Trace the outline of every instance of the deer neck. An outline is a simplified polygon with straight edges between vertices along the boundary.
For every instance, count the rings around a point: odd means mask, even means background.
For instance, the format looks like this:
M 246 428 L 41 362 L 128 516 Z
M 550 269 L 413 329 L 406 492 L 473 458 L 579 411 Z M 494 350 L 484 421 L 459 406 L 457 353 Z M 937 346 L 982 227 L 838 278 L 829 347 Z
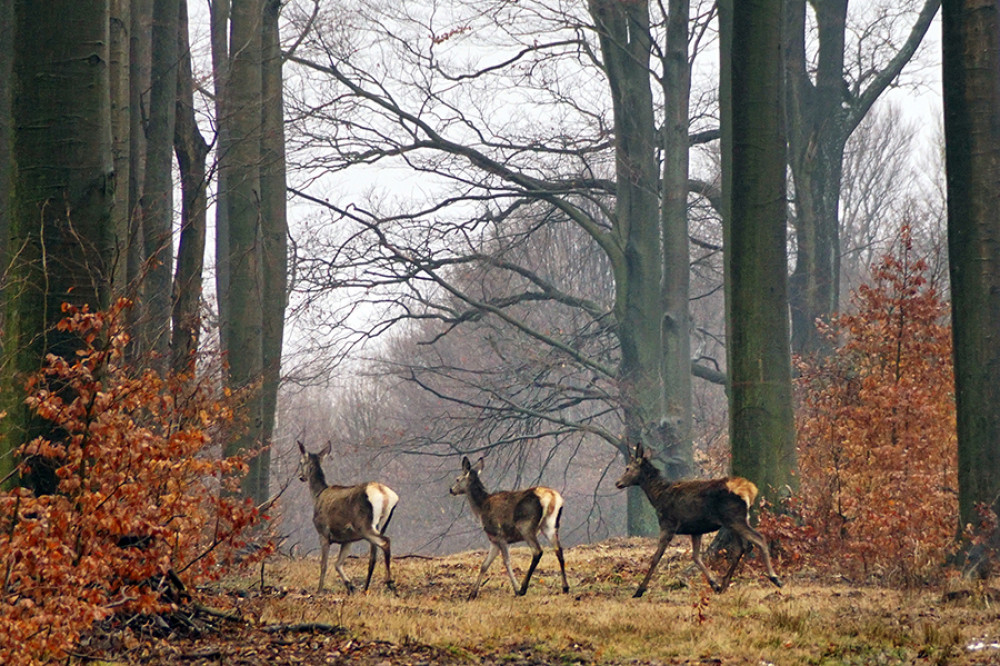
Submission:
M 658 506 L 658 499 L 673 485 L 664 479 L 656 468 L 649 464 L 649 469 L 644 468 L 639 480 L 638 484 L 644 492 L 649 500 L 654 506 Z
M 470 482 L 467 492 L 470 504 L 473 510 L 477 515 L 481 515 L 485 502 L 490 495 L 481 481 L 477 476 L 473 476 Z
M 316 465 L 310 469 L 308 483 L 311 495 L 315 498 L 317 497 L 328 487 L 325 481 L 325 476 L 320 466 Z

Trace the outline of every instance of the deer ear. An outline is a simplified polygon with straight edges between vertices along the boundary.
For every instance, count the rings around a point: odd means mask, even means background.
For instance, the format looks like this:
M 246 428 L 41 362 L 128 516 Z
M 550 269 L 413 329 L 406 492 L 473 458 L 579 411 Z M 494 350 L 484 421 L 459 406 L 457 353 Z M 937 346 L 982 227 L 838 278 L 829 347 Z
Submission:
M 471 470 L 471 463 L 468 457 L 467 456 L 463 456 L 462 461 L 462 467 L 464 471 L 467 471 Z
M 634 458 L 639 459 L 646 457 L 646 453 L 643 445 L 641 441 L 636 443 L 635 449 Z
M 296 443 L 302 455 L 306 455 L 306 451 L 302 442 L 297 440 Z
M 332 443 L 329 439 L 326 444 L 323 448 L 318 454 L 320 457 L 324 457 L 330 453 L 332 449 Z
M 485 461 L 484 457 L 480 457 L 480 458 L 475 465 L 474 470 L 478 473 L 483 471 L 485 465 Z

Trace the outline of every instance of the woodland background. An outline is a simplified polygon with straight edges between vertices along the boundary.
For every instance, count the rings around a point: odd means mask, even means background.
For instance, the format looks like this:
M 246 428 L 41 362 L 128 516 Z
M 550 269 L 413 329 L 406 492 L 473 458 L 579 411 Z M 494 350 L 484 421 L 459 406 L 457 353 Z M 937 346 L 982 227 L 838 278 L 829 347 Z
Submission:
M 0 217 L 3 313 L 0 460 L 4 638 L 51 657 L 95 620 L 183 603 L 188 589 L 277 550 L 302 554 L 314 548 L 310 498 L 295 477 L 297 440 L 314 451 L 332 441 L 331 483 L 383 480 L 402 496 L 391 533 L 396 553 L 443 554 L 483 541 L 463 502 L 445 496 L 461 455 L 486 456 L 490 488 L 548 484 L 567 498 L 562 533 L 567 545 L 656 532 L 655 518 L 643 494 L 611 486 L 632 443 L 641 441 L 670 479 L 734 473 L 755 481 L 765 499 L 761 522 L 788 567 L 824 560 L 851 576 L 893 585 L 941 581 L 943 565 L 990 559 L 1000 498 L 1000 344 L 1000 231 L 996 169 L 1000 34 L 970 0 L 721 2 L 435 2 L 223 0 L 66 0 L 39 7 L 25 0 L 0 0 Z

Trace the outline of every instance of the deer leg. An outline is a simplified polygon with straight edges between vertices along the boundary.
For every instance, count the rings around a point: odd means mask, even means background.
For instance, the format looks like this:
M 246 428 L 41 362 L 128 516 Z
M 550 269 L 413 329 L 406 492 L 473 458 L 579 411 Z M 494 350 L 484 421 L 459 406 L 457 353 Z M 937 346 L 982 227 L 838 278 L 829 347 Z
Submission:
M 515 590 L 518 596 L 524 596 L 528 588 L 530 580 L 537 565 L 541 558 L 543 551 L 535 535 L 531 535 L 530 538 L 525 539 L 532 551 L 532 559 L 523 582 L 519 591 Z
M 376 562 L 377 556 L 377 547 L 374 543 L 370 543 L 370 550 L 368 568 L 365 583 L 363 588 L 366 593 L 368 591 Z
M 648 571 L 633 596 L 633 598 L 639 598 L 647 591 L 649 583 L 659 562 L 663 555 L 666 548 L 672 539 L 675 533 L 675 529 L 661 529 L 658 545 L 650 563 Z
M 385 562 L 386 578 L 386 587 L 391 591 L 395 591 L 396 587 L 391 574 L 391 543 L 389 538 L 381 536 L 382 544 L 380 547 L 383 553 Z
M 498 546 L 505 568 L 512 586 L 514 593 L 517 594 L 519 589 L 517 580 L 514 573 L 509 552 L 509 545 L 506 541 L 498 543 Z
M 701 554 L 701 547 L 702 535 L 698 534 L 691 534 L 692 555 L 692 559 L 701 571 L 714 591 L 721 592 L 725 587 L 719 584 L 714 578 L 702 559 Z
M 725 575 L 721 584 L 721 589 L 715 590 L 721 592 L 728 588 L 732 577 L 747 549 L 745 539 L 735 531 L 734 533 L 739 549 L 735 556 L 731 558 L 730 565 Z
M 346 574 L 344 570 L 343 565 L 348 555 L 351 544 L 351 542 L 341 543 L 337 559 L 334 564 L 335 569 L 340 576 L 345 585 L 348 595 L 354 592 L 355 588 Z
M 765 539 L 761 534 L 746 523 L 736 523 L 730 528 L 746 541 L 747 541 L 759 547 L 763 556 L 765 565 L 770 580 L 776 587 L 782 587 L 782 582 L 773 569 L 768 547 Z
M 384 555 L 386 570 L 386 585 L 391 590 L 395 590 L 395 585 L 392 579 L 391 572 L 391 551 L 389 538 L 382 535 L 373 529 L 366 533 L 362 537 L 370 543 L 370 549 L 369 564 L 366 581 L 364 589 L 368 591 L 377 557 L 377 549 L 381 549 Z
M 563 593 L 569 593 L 569 587 L 566 575 L 563 549 L 562 549 L 557 530 L 553 530 L 551 535 L 546 533 L 546 536 L 553 546 L 557 559 L 559 563 L 562 580 L 562 589 Z
M 319 581 L 317 593 L 321 593 L 323 590 L 327 567 L 330 544 L 328 540 L 321 537 L 321 561 Z
M 473 599 L 477 597 L 482 583 L 489 567 L 492 563 L 496 556 L 500 551 L 500 547 L 495 543 L 491 542 L 490 549 L 485 558 L 480 568 L 479 574 L 474 587 L 468 598 Z

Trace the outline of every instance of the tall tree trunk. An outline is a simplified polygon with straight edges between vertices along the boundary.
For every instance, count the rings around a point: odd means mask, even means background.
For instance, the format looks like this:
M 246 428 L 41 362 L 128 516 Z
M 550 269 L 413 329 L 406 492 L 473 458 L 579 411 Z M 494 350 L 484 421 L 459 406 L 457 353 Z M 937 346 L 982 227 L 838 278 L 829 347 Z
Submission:
M 662 458 L 665 462 L 665 478 L 674 479 L 690 476 L 694 468 L 691 434 L 691 365 L 689 296 L 690 292 L 690 253 L 688 237 L 689 112 L 690 71 L 688 53 L 689 0 L 669 0 L 666 43 L 663 62 L 664 127 L 663 132 L 661 230 L 663 240 L 662 329 L 662 389 L 664 393 L 664 418 L 660 425 Z
M 229 221 L 229 246 L 227 250 L 230 273 L 229 291 L 219 296 L 228 303 L 229 321 L 229 346 L 225 350 L 231 388 L 241 391 L 247 421 L 245 433 L 230 440 L 225 448 L 227 454 L 257 452 L 262 443 L 263 410 L 260 386 L 263 370 L 263 337 L 261 312 L 263 307 L 263 270 L 260 186 L 262 83 L 261 57 L 263 0 L 237 0 L 232 4 L 229 73 L 223 104 L 224 114 L 220 121 L 229 133 L 229 149 L 221 156 L 220 165 L 227 189 L 225 202 Z M 259 503 L 268 497 L 268 471 L 265 458 L 257 456 L 250 462 L 250 471 L 243 483 L 244 493 Z
M 136 301 L 128 314 L 129 330 L 137 333 L 142 322 L 148 319 L 143 315 L 146 304 L 139 298 L 144 262 L 144 242 L 142 232 L 142 218 L 141 201 L 146 169 L 146 125 L 151 79 L 151 52 L 152 0 L 131 0 L 129 43 L 129 158 L 127 187 L 128 199 L 128 229 L 125 252 L 126 274 L 124 287 L 127 295 Z M 138 364 L 143 356 L 141 345 L 134 339 L 127 353 L 132 364 Z
M 793 483 L 795 443 L 792 407 L 788 314 L 786 236 L 786 153 L 782 103 L 781 0 L 740 0 L 719 9 L 733 14 L 719 19 L 723 26 L 731 28 L 730 72 L 731 98 L 724 121 L 731 121 L 731 146 L 725 146 L 732 167 L 725 231 L 726 264 L 730 297 L 727 301 L 728 359 L 730 378 L 730 436 L 733 472 L 753 480 L 769 498 Z
M 261 187 L 263 258 L 262 350 L 263 354 L 262 406 L 263 412 L 262 441 L 265 445 L 263 456 L 268 456 L 277 414 L 277 399 L 281 374 L 281 358 L 287 297 L 287 242 L 285 138 L 284 134 L 282 56 L 279 35 L 280 0 L 265 0 L 262 39 L 262 112 Z M 269 465 L 269 460 L 265 459 L 263 465 Z
M 224 103 L 230 63 L 228 34 L 230 10 L 230 0 L 213 0 L 210 4 L 210 24 L 213 85 L 215 92 L 215 112 L 218 119 L 217 128 L 216 151 L 220 163 L 228 153 L 230 146 L 228 123 L 221 120 L 225 117 Z M 219 328 L 220 349 L 225 350 L 230 346 L 229 336 L 230 324 L 228 299 L 223 296 L 230 291 L 229 232 L 229 213 L 227 205 L 215 205 L 215 252 L 216 268 L 215 275 Z M 225 202 L 229 197 L 225 170 L 216 170 L 216 196 L 218 202 Z
M 615 126 L 617 195 L 614 216 L 616 242 L 624 249 L 623 260 L 615 265 L 616 294 L 614 310 L 621 348 L 619 376 L 627 443 L 641 442 L 658 456 L 662 450 L 658 428 L 664 420 L 664 404 L 662 387 L 661 292 L 662 260 L 659 222 L 658 173 L 654 151 L 658 143 L 655 131 L 648 66 L 650 54 L 649 11 L 647 2 L 622 3 L 615 0 L 591 0 L 590 7 L 598 32 L 612 96 Z M 628 530 L 630 534 L 651 534 L 657 530 L 655 516 L 643 494 L 630 489 L 628 497 Z
M 141 201 L 144 248 L 144 258 L 147 264 L 142 290 L 146 319 L 139 323 L 139 335 L 135 336 L 146 352 L 144 362 L 162 371 L 166 370 L 169 359 L 169 333 L 171 284 L 174 258 L 172 238 L 173 206 L 173 177 L 172 173 L 174 128 L 176 115 L 179 0 L 153 0 L 151 83 L 149 121 L 147 129 L 147 161 Z
M 6 274 L 10 255 L 10 240 L 14 169 L 13 146 L 13 99 L 12 95 L 14 52 L 14 0 L 0 0 L 0 44 L 4 45 L 0 50 L 0 266 Z M 13 470 L 15 462 L 9 452 L 13 445 L 7 440 L 0 440 L 0 478 L 7 478 Z M 6 312 L 0 311 L 0 352 L 5 360 L 11 358 L 5 353 L 8 337 L 2 333 L 6 328 Z M 0 298 L 5 304 L 9 296 L 7 279 L 0 282 Z M 2 388 L 7 389 L 9 385 L 5 380 Z
M 55 0 L 45 3 L 16 0 L 14 7 L 14 158 L 17 165 L 10 245 L 18 250 L 12 270 L 14 288 L 9 293 L 6 331 L 3 395 L 7 401 L 8 417 L 2 420 L 4 446 L 14 446 L 40 435 L 57 437 L 49 422 L 31 416 L 23 404 L 23 376 L 38 369 L 48 353 L 70 358 L 80 346 L 75 334 L 57 330 L 64 302 L 96 309 L 108 306 L 112 249 L 111 212 L 113 200 L 113 167 L 111 149 L 109 58 L 110 0 Z M 27 483 L 40 493 L 54 492 L 57 479 L 37 463 Z
M 115 192 L 111 223 L 115 242 L 112 284 L 116 291 L 124 293 L 127 283 L 127 258 L 129 227 L 129 202 L 131 109 L 130 104 L 130 39 L 132 2 L 128 0 L 111 0 L 110 45 L 109 75 L 110 79 L 112 144 L 115 184 Z
M 957 412 L 959 499 L 961 524 L 978 524 L 976 505 L 982 503 L 1000 514 L 1000 410 L 1000 306 L 1000 198 L 1000 10 L 996 0 L 945 0 L 943 7 L 943 68 L 949 244 Z
M 206 164 L 209 148 L 198 127 L 194 107 L 194 88 L 188 34 L 187 0 L 180 0 L 177 36 L 179 57 L 177 84 L 176 121 L 174 143 L 180 173 L 182 206 L 180 239 L 178 245 L 172 309 L 171 356 L 171 368 L 176 373 L 191 372 L 198 345 L 201 321 L 200 310 L 203 287 L 202 280 L 207 222 L 207 175 Z

